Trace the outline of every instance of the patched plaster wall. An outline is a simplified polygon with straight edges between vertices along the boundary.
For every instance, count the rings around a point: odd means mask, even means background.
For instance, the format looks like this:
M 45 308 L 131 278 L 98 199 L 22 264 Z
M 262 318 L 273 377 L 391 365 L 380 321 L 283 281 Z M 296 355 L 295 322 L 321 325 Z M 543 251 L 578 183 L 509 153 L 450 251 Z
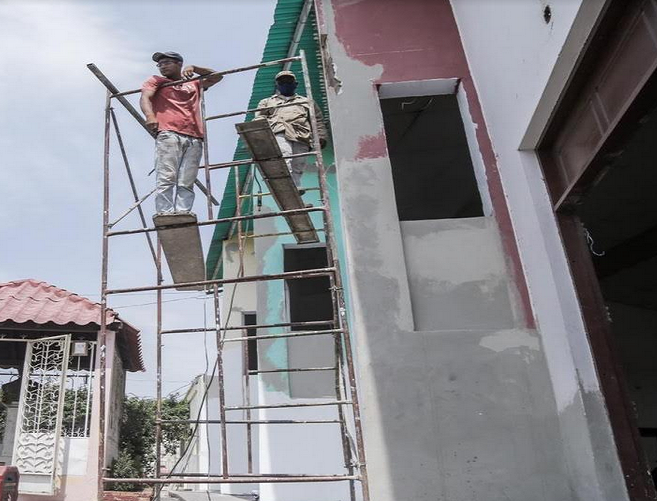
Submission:
M 537 156 L 532 150 L 538 146 L 541 136 L 596 25 L 609 2 L 605 0 L 535 0 L 523 2 L 488 2 L 484 0 L 451 0 L 452 6 L 498 162 L 500 176 L 516 235 L 536 321 L 539 327 L 559 412 L 562 439 L 567 451 L 566 458 L 579 498 L 619 500 L 628 499 L 597 375 L 554 215 Z M 544 10 L 549 5 L 552 15 L 547 23 L 544 17 Z
M 512 228 L 500 174 L 502 168 L 489 135 L 449 1 L 417 0 L 397 2 L 318 0 L 322 35 L 326 35 L 325 61 L 330 64 L 327 77 L 352 309 L 352 330 L 356 339 L 367 454 L 373 499 L 451 500 L 456 499 L 563 500 L 622 499 L 599 483 L 591 457 L 595 452 L 581 408 L 558 407 L 553 388 L 560 383 L 548 365 L 544 334 L 536 330 L 517 249 L 518 237 Z M 376 84 L 439 78 L 460 78 L 471 131 L 486 174 L 493 213 L 491 219 L 399 223 Z M 580 424 L 563 434 L 564 416 L 570 412 Z M 472 31 L 487 17 L 473 9 Z M 589 471 L 574 468 L 572 463 L 589 458 Z M 571 374 L 569 384 L 577 384 L 576 376 Z M 507 11 L 517 2 L 505 2 Z

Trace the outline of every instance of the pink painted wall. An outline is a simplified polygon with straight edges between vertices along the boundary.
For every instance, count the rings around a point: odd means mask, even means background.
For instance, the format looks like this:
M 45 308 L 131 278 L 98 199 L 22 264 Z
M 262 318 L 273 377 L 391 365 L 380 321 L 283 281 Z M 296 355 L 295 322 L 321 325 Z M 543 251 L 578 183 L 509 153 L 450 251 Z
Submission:
M 451 6 L 448 0 L 414 0 L 398 1 L 376 0 L 333 0 L 335 35 L 345 49 L 349 57 L 370 66 L 381 65 L 383 71 L 377 83 L 384 83 L 443 78 L 459 78 L 468 98 L 470 111 L 477 128 L 477 139 L 486 170 L 491 200 L 502 236 L 505 251 L 511 264 L 528 327 L 534 328 L 534 319 L 513 229 L 500 178 L 495 154 L 488 133 L 476 89 L 474 85 Z M 381 134 L 362 138 L 356 159 L 375 158 L 387 156 L 385 136 Z M 320 8 L 320 22 L 323 16 Z

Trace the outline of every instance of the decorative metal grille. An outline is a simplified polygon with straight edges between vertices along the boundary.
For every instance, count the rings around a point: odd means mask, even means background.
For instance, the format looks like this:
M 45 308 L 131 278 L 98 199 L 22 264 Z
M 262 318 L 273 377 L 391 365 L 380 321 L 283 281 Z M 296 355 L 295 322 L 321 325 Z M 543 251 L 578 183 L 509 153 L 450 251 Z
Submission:
M 88 356 L 70 356 L 65 384 L 63 425 L 62 432 L 63 436 L 75 438 L 89 437 L 91 421 L 91 415 L 93 391 L 92 392 L 95 352 L 96 342 L 89 342 Z
M 22 475 L 36 474 L 50 476 L 53 481 L 51 486 L 54 490 L 55 480 L 63 458 L 63 447 L 61 447 L 61 429 L 62 421 L 64 380 L 68 361 L 69 336 L 60 337 L 28 342 L 26 354 L 25 368 L 23 373 L 24 381 L 22 390 L 18 424 L 13 459 Z

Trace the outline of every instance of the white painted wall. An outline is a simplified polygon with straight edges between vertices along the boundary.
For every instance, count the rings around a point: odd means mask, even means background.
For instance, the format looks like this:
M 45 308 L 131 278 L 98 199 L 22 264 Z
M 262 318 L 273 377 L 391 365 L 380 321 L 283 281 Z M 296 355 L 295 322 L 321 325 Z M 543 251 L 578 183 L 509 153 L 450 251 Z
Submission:
M 220 427 L 217 423 L 208 426 L 200 424 L 195 442 L 191 449 L 189 461 L 185 460 L 177 470 L 196 473 L 210 473 L 216 475 L 222 474 L 222 451 Z M 243 313 L 256 311 L 256 291 L 254 283 L 226 284 L 221 299 L 221 326 L 243 325 Z M 219 405 L 219 391 L 217 377 L 211 378 L 212 366 L 209 373 L 198 377 L 187 395 L 190 405 L 190 417 L 194 419 L 200 414 L 200 419 L 220 420 Z M 243 405 L 243 356 L 241 343 L 225 343 L 223 353 L 224 390 L 227 406 Z M 246 427 L 242 425 L 227 425 L 227 441 L 229 461 L 229 470 L 230 474 L 248 473 Z M 240 257 L 237 240 L 234 238 L 223 242 L 224 248 L 222 253 L 224 278 L 233 278 L 237 276 L 240 265 Z M 233 494 L 248 494 L 258 486 L 251 484 L 191 484 L 184 487 L 193 490 L 202 491 L 210 490 Z M 253 275 L 256 267 L 252 240 L 246 241 L 243 251 L 244 275 Z M 229 412 L 226 419 L 244 419 L 243 412 Z M 245 335 L 243 331 L 228 331 L 226 338 L 242 337 Z M 254 426 L 253 443 L 254 451 L 258 450 L 258 429 Z M 257 397 L 255 381 L 251 392 L 253 402 Z M 255 456 L 257 465 L 257 453 L 253 452 Z M 207 388 L 207 397 L 203 397 Z
M 519 147 L 534 148 L 604 6 L 605 0 L 531 0 L 521 1 L 451 0 L 452 5 L 491 138 L 516 234 L 534 311 L 553 382 L 566 447 L 575 443 L 568 455 L 569 465 L 578 480 L 576 488 L 583 499 L 627 499 L 614 445 L 574 290 L 537 156 L 531 151 L 519 151 Z M 543 10 L 548 3 L 552 11 L 552 20 L 546 24 L 543 18 Z

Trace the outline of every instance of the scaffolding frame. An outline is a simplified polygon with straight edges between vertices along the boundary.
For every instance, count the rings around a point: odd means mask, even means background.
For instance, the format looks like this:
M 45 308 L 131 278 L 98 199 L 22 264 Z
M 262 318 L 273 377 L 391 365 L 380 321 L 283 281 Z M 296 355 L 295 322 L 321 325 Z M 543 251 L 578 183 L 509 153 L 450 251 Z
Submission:
M 250 176 L 254 169 L 255 159 L 210 164 L 207 125 L 209 121 L 287 106 L 291 104 L 207 116 L 204 89 L 200 85 L 201 115 L 204 131 L 203 151 L 205 183 L 198 180 L 196 184 L 206 197 L 207 220 L 155 228 L 148 226 L 142 205 L 155 191 L 139 196 L 112 104 L 117 100 L 151 136 L 156 137 L 147 127 L 143 118 L 124 96 L 140 93 L 140 89 L 122 92 L 92 63 L 88 67 L 106 88 L 104 133 L 101 292 L 101 323 L 99 337 L 99 409 L 98 500 L 102 501 L 105 485 L 112 483 L 136 483 L 153 485 L 158 500 L 161 487 L 167 484 L 214 484 L 348 482 L 351 501 L 357 501 L 356 482 L 360 485 L 361 500 L 369 501 L 370 497 L 353 352 L 328 189 L 327 172 L 323 161 L 314 106 L 308 108 L 313 143 L 308 153 L 289 155 L 280 158 L 314 157 L 317 170 L 321 206 L 242 215 L 242 200 L 248 196 Z M 156 361 L 156 415 L 155 422 L 156 454 L 155 477 L 137 478 L 110 478 L 105 464 L 107 339 L 107 324 L 108 296 L 139 291 L 156 291 L 157 316 Z M 162 420 L 162 336 L 196 332 L 215 332 L 217 349 L 215 366 L 219 391 L 219 419 Z M 234 283 L 233 296 L 239 283 L 310 278 L 324 276 L 329 279 L 333 312 L 333 320 L 229 326 L 227 321 L 222 327 L 220 311 L 220 286 Z M 328 266 L 324 268 L 272 274 L 244 275 L 244 240 L 260 236 L 293 235 L 296 231 L 259 235 L 245 233 L 243 225 L 245 221 L 321 211 L 323 226 L 314 230 L 324 233 Z M 338 424 L 346 474 L 293 474 L 253 473 L 252 426 L 305 425 Z M 236 230 L 240 261 L 238 277 L 169 284 L 164 284 L 162 270 L 162 245 L 159 238 L 153 245 L 151 233 L 181 226 L 204 226 L 231 222 L 231 231 Z M 162 430 L 165 425 L 188 423 L 196 426 L 220 424 L 221 448 L 221 474 L 199 473 L 180 474 L 172 472 L 163 478 L 160 470 L 162 453 Z M 335 366 L 250 371 L 247 364 L 249 343 L 269 339 L 292 338 L 306 336 L 332 336 L 334 346 Z M 250 398 L 250 379 L 259 374 L 275 372 L 302 372 L 307 371 L 334 371 L 335 399 L 326 401 L 260 405 L 252 405 Z M 109 260 L 109 245 L 111 237 L 144 233 L 155 265 L 156 283 L 148 286 L 110 289 L 108 282 Z M 162 319 L 162 290 L 201 285 L 212 292 L 215 327 L 164 329 Z M 110 141 L 113 129 L 130 185 L 134 203 L 110 222 Z M 243 375 L 242 406 L 226 406 L 223 358 L 224 343 L 242 344 Z M 215 219 L 213 206 L 218 204 L 212 194 L 211 171 L 231 167 L 234 173 L 236 205 L 235 216 Z M 252 419 L 252 411 L 260 409 L 280 409 L 318 406 L 335 406 L 337 419 Z M 219 75 L 225 75 L 300 62 L 307 98 L 313 103 L 312 89 L 305 53 L 301 50 L 300 55 L 222 71 L 164 84 L 169 86 Z M 246 425 L 248 472 L 234 473 L 230 471 L 227 425 Z M 143 227 L 129 230 L 111 230 L 133 210 L 137 210 Z M 258 330 L 273 327 L 310 329 L 273 334 L 257 335 Z M 240 180 L 239 169 L 247 165 L 248 171 L 243 184 Z M 227 413 L 243 412 L 243 419 L 227 419 Z M 243 331 L 243 336 L 226 339 L 226 334 L 231 331 Z M 247 336 L 246 329 L 255 329 L 256 336 Z M 203 397 L 206 406 L 210 384 Z

